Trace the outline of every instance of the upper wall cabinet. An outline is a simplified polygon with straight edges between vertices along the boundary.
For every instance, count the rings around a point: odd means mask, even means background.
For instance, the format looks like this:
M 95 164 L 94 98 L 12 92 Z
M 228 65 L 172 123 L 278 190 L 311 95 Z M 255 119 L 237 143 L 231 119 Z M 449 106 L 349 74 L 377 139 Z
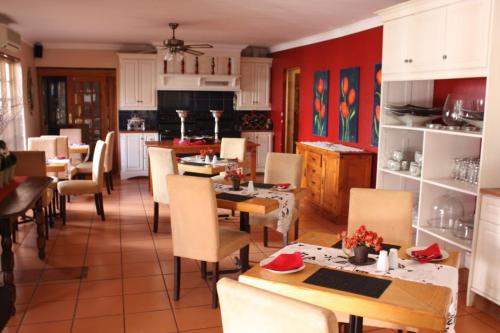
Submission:
M 270 82 L 272 58 L 251 58 L 241 57 L 241 67 L 240 71 L 241 75 L 240 82 L 240 91 L 236 93 L 237 102 L 236 107 L 237 110 L 271 110 L 270 95 Z
M 486 76 L 488 61 L 488 46 L 490 35 L 490 18 L 491 0 L 444 0 L 434 1 L 414 0 L 377 12 L 384 19 L 383 47 L 384 80 L 436 79 L 481 76 Z
M 119 54 L 120 66 L 120 110 L 157 110 L 156 95 L 156 55 L 130 54 Z

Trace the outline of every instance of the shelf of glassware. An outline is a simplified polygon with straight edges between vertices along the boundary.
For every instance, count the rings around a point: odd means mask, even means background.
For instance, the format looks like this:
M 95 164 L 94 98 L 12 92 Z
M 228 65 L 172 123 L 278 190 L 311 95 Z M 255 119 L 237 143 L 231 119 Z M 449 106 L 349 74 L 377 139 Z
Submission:
M 476 196 L 478 195 L 478 185 L 467 182 L 454 179 L 450 178 L 443 178 L 425 179 L 421 180 L 426 183 L 434 185 L 449 190 L 451 190 L 471 195 Z
M 418 131 L 432 133 L 461 136 L 475 138 L 482 138 L 482 132 L 459 130 L 453 131 L 449 130 L 437 129 L 432 129 L 422 126 L 411 126 L 401 125 L 385 124 L 381 126 L 386 129 L 404 130 L 411 131 Z
M 466 251 L 472 251 L 472 241 L 463 239 L 455 236 L 453 233 L 452 229 L 448 229 L 436 228 L 428 226 L 422 226 L 414 225 L 413 227 L 420 231 L 442 240 L 448 243 L 458 247 Z

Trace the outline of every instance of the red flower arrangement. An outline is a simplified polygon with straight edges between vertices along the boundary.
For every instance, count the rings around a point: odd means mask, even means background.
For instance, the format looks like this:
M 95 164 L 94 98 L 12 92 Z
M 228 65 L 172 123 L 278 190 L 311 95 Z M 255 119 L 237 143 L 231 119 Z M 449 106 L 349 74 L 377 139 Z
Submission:
M 361 225 L 354 233 L 352 237 L 347 237 L 346 232 L 344 231 L 338 235 L 338 238 L 343 240 L 343 243 L 346 249 L 350 249 L 359 246 L 364 246 L 369 248 L 373 248 L 377 252 L 381 250 L 381 245 L 383 241 L 382 237 L 378 236 L 376 232 L 366 230 L 365 225 Z
M 228 179 L 235 180 L 240 180 L 240 181 L 244 179 L 244 175 L 239 168 L 238 170 L 234 170 L 226 171 L 224 178 L 226 180 L 230 180 Z
M 213 157 L 214 153 L 213 149 L 203 149 L 201 150 L 200 151 L 200 156 L 203 158 L 208 155 L 211 159 Z

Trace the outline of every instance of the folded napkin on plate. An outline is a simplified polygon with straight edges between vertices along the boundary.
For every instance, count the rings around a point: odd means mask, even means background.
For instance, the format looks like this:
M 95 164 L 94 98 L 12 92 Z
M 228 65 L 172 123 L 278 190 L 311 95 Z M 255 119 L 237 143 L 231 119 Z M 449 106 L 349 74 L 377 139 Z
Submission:
M 288 189 L 286 188 L 290 187 L 291 184 L 287 183 L 283 183 L 281 184 L 277 184 L 273 185 L 277 188 L 282 189 Z
M 62 160 L 62 159 L 66 159 L 67 157 L 64 155 L 59 155 L 55 158 Z
M 274 260 L 267 264 L 262 266 L 263 268 L 276 271 L 287 271 L 299 268 L 303 266 L 302 257 L 299 251 L 291 254 L 281 254 L 274 259 Z
M 440 259 L 442 256 L 439 246 L 436 242 L 425 249 L 416 251 L 412 251 L 412 256 L 414 256 L 418 261 L 422 263 L 426 263 L 434 259 Z

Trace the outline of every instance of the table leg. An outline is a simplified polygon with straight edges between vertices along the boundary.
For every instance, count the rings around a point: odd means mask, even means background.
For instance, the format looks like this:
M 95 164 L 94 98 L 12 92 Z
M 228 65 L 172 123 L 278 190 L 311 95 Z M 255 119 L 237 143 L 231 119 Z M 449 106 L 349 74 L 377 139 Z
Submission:
M 257 156 L 256 148 L 253 148 L 251 151 L 251 166 L 250 164 L 251 172 L 251 178 L 254 182 L 256 179 L 256 170 Z
M 249 213 L 247 212 L 240 211 L 240 231 L 244 231 L 245 232 L 250 233 Z M 248 270 L 249 269 L 248 264 L 248 258 L 249 254 L 248 252 L 248 248 L 244 248 L 240 249 L 240 255 L 241 271 L 244 272 Z
M 40 197 L 36 203 L 36 206 L 34 210 L 34 215 L 37 231 L 37 239 L 38 255 L 40 259 L 44 259 L 45 257 L 45 245 L 46 241 L 44 224 L 44 220 L 42 217 L 42 200 Z
M 14 256 L 12 250 L 12 237 L 11 239 L 13 224 L 13 220 L 9 219 L 2 219 L 0 222 L 0 227 L 2 251 L 1 258 L 1 264 L 3 275 L 4 287 L 10 291 L 12 308 L 12 315 L 15 314 L 15 310 L 16 290 L 14 283 L 14 276 L 13 272 L 14 268 Z
M 356 316 L 352 315 L 350 315 L 349 320 L 349 333 L 362 333 L 363 329 L 363 317 Z

